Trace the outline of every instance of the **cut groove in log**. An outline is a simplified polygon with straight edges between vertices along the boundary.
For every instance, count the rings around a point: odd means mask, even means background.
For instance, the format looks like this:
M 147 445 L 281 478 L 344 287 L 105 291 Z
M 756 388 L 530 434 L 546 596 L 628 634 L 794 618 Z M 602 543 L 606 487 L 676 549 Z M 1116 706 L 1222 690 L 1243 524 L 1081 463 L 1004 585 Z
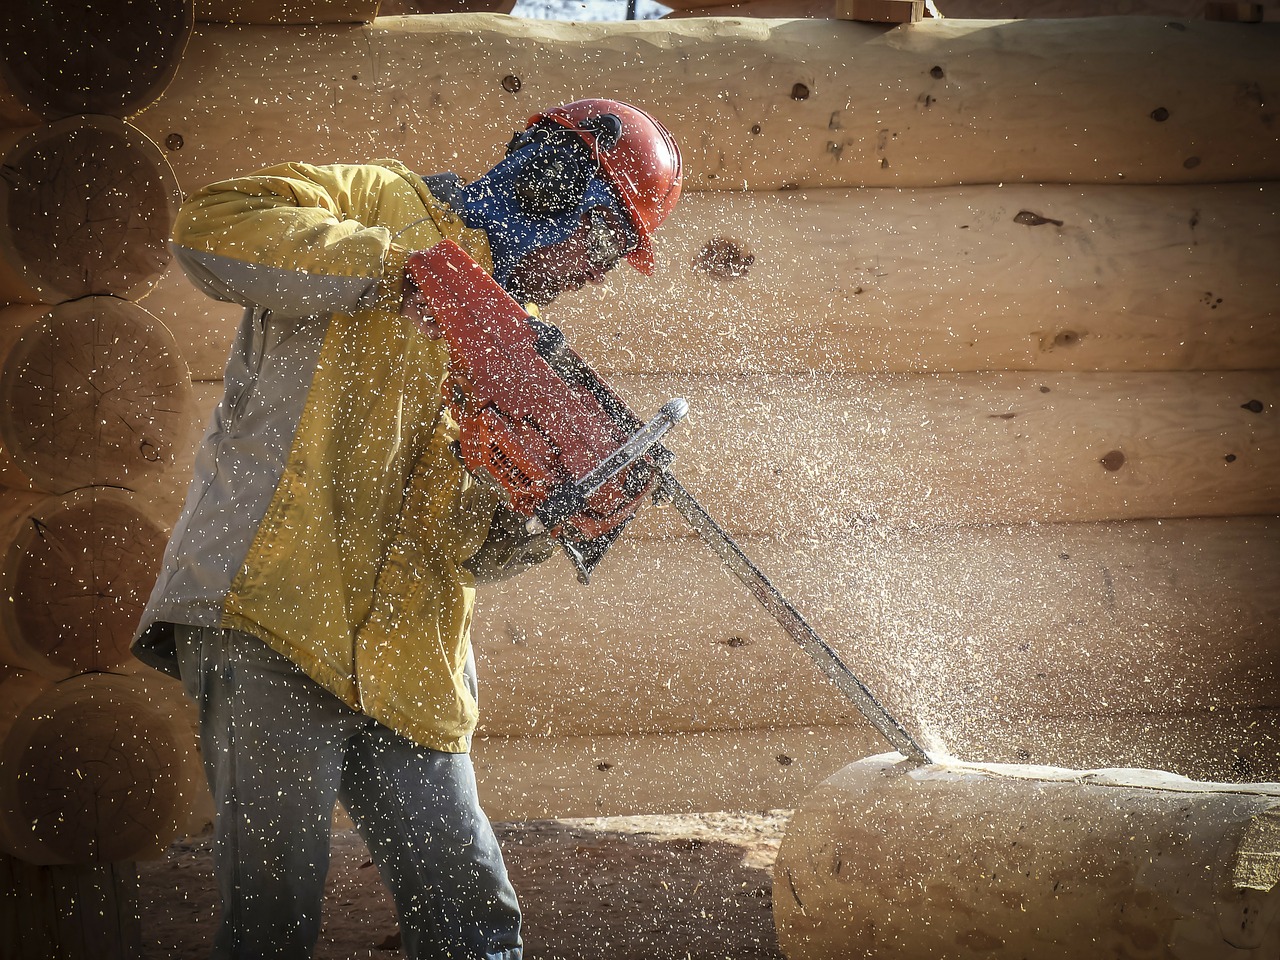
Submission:
M 0 439 L 8 460 L 0 465 L 0 484 L 61 493 L 91 485 L 108 485 L 137 490 L 164 475 L 184 452 L 193 401 L 190 377 L 173 337 L 160 322 L 134 303 L 100 295 L 67 302 L 48 308 L 17 306 L 0 309 Z
M 780 946 L 790 960 L 866 957 L 911 960 L 922 957 L 1075 960 L 1086 952 L 1102 957 L 1270 958 L 1280 950 L 1280 890 L 1273 870 L 1241 883 L 1235 870 L 1240 858 L 1275 852 L 1258 824 L 1280 812 L 1280 784 L 1233 785 L 1197 782 L 1156 770 L 1081 770 L 970 764 L 907 766 L 895 754 L 869 758 L 846 767 L 805 798 L 789 824 L 775 865 L 774 908 Z
M 685 19 L 598 24 L 533 21 L 484 13 L 379 19 L 367 27 L 322 27 L 290 38 L 271 28 L 203 26 L 194 31 L 182 71 L 158 102 L 135 119 L 158 142 L 182 142 L 171 161 L 188 190 L 280 160 L 354 161 L 389 155 L 475 178 L 501 157 L 500 145 L 538 109 L 597 91 L 644 106 L 668 126 L 683 149 L 687 190 L 767 190 L 821 186 L 936 186 L 983 183 L 1192 183 L 1280 179 L 1280 150 L 1267 91 L 1280 88 L 1280 63 L 1271 26 L 1227 24 L 1142 17 L 1007 22 L 934 20 L 899 28 L 823 20 Z M 1149 116 L 1160 107 L 1170 112 L 1164 123 Z
M 0 297 L 12 302 L 57 302 L 100 293 L 134 299 L 152 287 L 170 259 L 167 241 L 181 196 L 173 172 L 158 147 L 135 127 L 107 116 L 76 116 L 0 140 L 3 184 L 0 188 Z
M 0 19 L 0 84 L 15 103 L 0 107 L 0 119 L 12 124 L 30 121 L 30 116 L 51 120 L 79 114 L 129 115 L 155 101 L 174 76 L 194 22 L 191 0 L 109 0 L 87 4 L 52 3 L 47 0 L 7 0 L 4 19 Z M 26 116 L 15 107 L 19 103 L 25 108 Z
M 88 673 L 58 683 L 30 704 L 0 748 L 0 841 L 8 853 L 34 864 L 87 863 L 144 859 L 161 856 L 185 819 L 199 775 L 191 733 L 177 718 L 156 708 L 139 679 L 114 674 Z
M 56 679 L 84 671 L 109 669 L 126 661 L 132 635 L 153 584 L 167 538 L 166 531 L 141 512 L 129 495 L 105 487 L 80 491 L 62 498 L 40 498 L 10 493 L 0 501 L 0 530 L 7 553 L 0 571 L 0 594 L 9 600 L 0 607 L 0 660 L 30 668 Z

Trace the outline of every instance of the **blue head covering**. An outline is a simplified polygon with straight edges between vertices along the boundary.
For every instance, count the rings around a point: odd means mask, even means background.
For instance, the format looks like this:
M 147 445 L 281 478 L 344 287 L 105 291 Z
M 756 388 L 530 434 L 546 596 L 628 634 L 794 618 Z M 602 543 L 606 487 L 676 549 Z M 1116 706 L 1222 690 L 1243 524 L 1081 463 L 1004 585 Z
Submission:
M 583 213 L 594 207 L 607 207 L 617 212 L 621 223 L 628 223 L 628 218 L 610 186 L 598 176 L 591 177 L 580 202 L 575 208 L 550 214 L 531 213 L 522 205 L 518 189 L 531 164 L 544 157 L 547 150 L 586 151 L 584 145 L 574 137 L 540 149 L 518 148 L 482 177 L 461 188 L 452 204 L 468 226 L 484 229 L 487 233 L 494 261 L 494 279 L 505 288 L 516 262 L 529 251 L 561 242 L 578 229 Z

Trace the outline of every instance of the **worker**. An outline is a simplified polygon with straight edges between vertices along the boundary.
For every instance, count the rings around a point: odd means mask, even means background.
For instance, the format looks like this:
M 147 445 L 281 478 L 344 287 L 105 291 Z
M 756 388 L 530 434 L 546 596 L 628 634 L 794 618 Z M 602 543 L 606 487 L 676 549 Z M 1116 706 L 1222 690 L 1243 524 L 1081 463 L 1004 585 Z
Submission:
M 663 124 L 635 106 L 599 98 L 568 103 L 533 116 L 494 168 L 470 184 L 451 174 L 419 176 L 398 161 L 331 165 L 283 164 L 201 189 L 184 202 L 175 223 L 172 250 L 188 276 L 205 294 L 246 307 L 226 368 L 225 392 L 197 453 L 194 478 L 132 648 L 140 660 L 180 678 L 197 705 L 204 763 L 214 802 L 215 865 L 222 909 L 213 949 L 214 958 L 309 958 L 319 933 L 334 801 L 340 800 L 363 837 L 395 901 L 405 952 L 413 958 L 520 958 L 521 914 L 493 831 L 479 804 L 469 748 L 477 720 L 477 685 L 469 632 L 475 585 L 518 574 L 551 553 L 548 540 L 530 535 L 486 484 L 476 484 L 450 452 L 458 431 L 441 402 L 448 350 L 403 268 L 408 255 L 450 237 L 519 300 L 543 306 L 562 293 L 599 280 L 622 258 L 646 274 L 654 267 L 652 232 L 670 213 L 681 191 L 680 153 Z

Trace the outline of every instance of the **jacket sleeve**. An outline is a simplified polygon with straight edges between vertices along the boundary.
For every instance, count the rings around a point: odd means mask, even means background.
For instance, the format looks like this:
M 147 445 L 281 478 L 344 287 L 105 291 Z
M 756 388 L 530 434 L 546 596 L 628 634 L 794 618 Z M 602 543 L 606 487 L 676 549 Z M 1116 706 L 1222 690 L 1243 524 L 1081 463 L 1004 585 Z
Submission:
M 192 195 L 182 206 L 175 223 L 172 247 L 176 258 L 195 285 L 212 298 L 299 316 L 375 308 L 398 309 L 404 263 L 409 251 L 394 243 L 390 229 L 375 222 L 385 190 L 408 189 L 402 178 L 384 168 L 371 165 L 315 166 L 290 162 L 252 175 L 213 184 Z

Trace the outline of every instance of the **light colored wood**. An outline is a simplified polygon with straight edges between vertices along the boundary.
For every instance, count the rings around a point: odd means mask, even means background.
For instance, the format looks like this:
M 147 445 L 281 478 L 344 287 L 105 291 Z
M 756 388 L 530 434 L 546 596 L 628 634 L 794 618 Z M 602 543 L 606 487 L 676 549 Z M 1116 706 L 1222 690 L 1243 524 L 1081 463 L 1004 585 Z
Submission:
M 195 16 L 198 21 L 218 23 L 288 25 L 369 23 L 379 14 L 379 0 L 195 0 Z
M 923 19 L 925 14 L 925 0 L 838 0 L 836 7 L 836 17 L 840 19 L 893 24 L 916 23 Z
M 0 132 L 0 163 L 4 172 L 0 194 L 0 299 L 12 302 L 59 302 L 91 295 L 139 296 L 153 285 L 171 258 L 166 244 L 181 197 L 174 174 L 157 145 L 128 122 L 105 116 L 78 116 L 29 130 Z
M 83 114 L 100 114 L 124 117 L 150 104 L 173 79 L 193 25 L 192 0 L 155 0 L 134 11 L 107 4 L 80 5 L 51 4 L 26 0 L 13 0 L 0 20 L 0 126 L 18 126 Z
M 1280 947 L 1280 873 L 1274 868 L 1249 878 L 1237 872 L 1237 861 L 1265 842 L 1265 823 L 1280 812 L 1280 784 L 1236 785 L 1198 783 L 1153 770 L 1089 771 L 1026 767 L 911 766 L 875 756 L 842 769 L 804 800 L 788 826 L 774 869 L 774 914 L 780 945 L 789 960 L 829 960 L 857 957 L 1035 958 L 1074 960 L 1086 952 L 1100 957 L 1143 956 L 1205 960 L 1272 957 Z
M 133 678 L 110 673 L 85 673 L 56 684 L 30 704 L 0 746 L 0 844 L 5 852 L 34 864 L 97 863 L 153 858 L 162 855 L 186 816 L 199 774 L 193 742 L 185 725 L 146 695 L 146 688 Z
M 760 370 L 799 369 L 868 371 L 1262 369 L 1280 368 L 1280 280 L 1271 264 L 1280 242 L 1280 188 L 1273 184 L 1177 187 L 1045 187 L 1018 185 L 907 191 L 869 189 L 687 195 L 657 236 L 658 268 L 653 278 L 622 267 L 611 274 L 608 284 L 564 296 L 545 311 L 546 318 L 561 324 L 576 350 L 604 370 Z
M 491 820 L 511 820 L 787 808 L 852 759 L 878 749 L 878 735 L 870 728 L 798 727 L 794 728 L 661 735 L 498 738 L 477 738 L 472 750 L 482 805 Z
M 718 520 L 736 535 L 778 537 L 859 530 L 863 527 L 1051 523 L 1280 513 L 1280 430 L 1275 397 L 1280 394 L 1280 373 L 1262 371 L 1214 373 L 1082 374 L 980 373 L 945 375 L 834 376 L 799 374 L 722 377 L 662 374 L 610 376 L 609 383 L 641 417 L 649 417 L 670 397 L 687 398 L 690 418 L 663 441 L 677 454 L 673 470 Z M 644 507 L 642 521 L 628 528 L 627 538 L 687 536 L 679 518 Z M 188 442 L 193 450 L 222 385 L 201 383 Z M 174 518 L 183 491 L 175 472 L 174 490 L 161 515 Z
M 1180 715 L 1280 708 L 1280 518 L 1231 519 L 1013 527 L 888 529 L 872 524 L 836 535 L 826 529 L 776 540 L 745 538 L 741 546 L 889 709 L 935 748 L 967 757 L 990 747 L 984 731 L 994 723 L 1057 726 L 1062 720 L 1137 715 L 1178 728 Z M 735 578 L 699 542 L 634 540 L 627 533 L 584 588 L 561 555 L 515 580 L 479 590 L 473 632 L 483 684 L 481 733 L 489 736 L 633 734 L 860 722 L 859 715 Z M 1062 744 L 1048 735 L 1040 748 L 1022 731 L 1016 748 L 1061 756 Z
M 729 378 L 680 376 L 616 377 L 610 382 L 635 410 L 648 417 L 672 395 L 687 398 L 692 413 L 667 444 L 676 452 L 675 472 L 712 513 L 732 532 L 777 535 L 856 528 L 861 523 L 958 525 L 1268 514 L 1280 513 L 1280 438 L 1275 403 L 1280 377 L 1275 371 L 1234 373 L 1068 374 L 989 373 L 936 376 L 856 376 L 788 375 Z
M 0 437 L 6 459 L 0 463 L 0 484 L 62 493 L 92 485 L 107 485 L 133 490 L 153 488 L 180 456 L 179 445 L 189 443 L 187 428 L 193 402 L 190 377 L 174 338 L 163 324 L 133 302 L 98 295 L 43 308 L 19 306 L 0 308 Z
M 562 325 L 575 349 L 602 371 L 767 371 L 791 369 L 868 371 L 1280 369 L 1280 278 L 1271 266 L 1280 241 L 1280 184 L 1176 187 L 1042 187 L 1021 185 L 902 191 L 877 188 L 740 194 L 708 193 L 686 195 L 656 237 L 658 266 L 652 278 L 620 266 L 606 284 L 563 295 L 543 315 Z M 199 294 L 175 264 L 140 303 L 173 330 L 197 379 L 219 379 L 242 310 Z
M 821 186 L 927 186 L 1003 182 L 1183 183 L 1280 178 L 1280 148 L 1271 132 L 1266 97 L 1241 92 L 1280 88 L 1280 64 L 1270 26 L 1189 22 L 1176 29 L 1150 17 L 996 23 L 937 19 L 889 31 L 877 25 L 812 20 L 704 19 L 587 23 L 525 20 L 497 15 L 460 14 L 380 19 L 366 27 L 320 27 L 304 35 L 283 35 L 273 28 L 206 25 L 195 30 L 178 78 L 136 121 L 157 143 L 182 143 L 169 157 L 185 189 L 281 160 L 349 161 L 396 154 L 417 166 L 450 167 L 470 179 L 494 164 L 510 134 L 540 107 L 602 92 L 647 107 L 671 129 L 684 150 L 687 189 L 761 190 Z
M 806 793 L 853 759 L 886 749 L 883 740 L 867 723 L 845 725 L 656 734 L 504 737 L 477 737 L 473 750 L 482 802 L 492 820 L 510 820 L 731 810 L 791 809 L 801 805 Z M 1084 769 L 1098 765 L 1165 765 L 1184 775 L 1234 782 L 1280 778 L 1280 720 L 1274 711 L 1252 710 L 1231 715 L 1221 711 L 1171 717 L 1133 715 L 990 723 L 975 731 L 964 757 L 999 763 L 1069 764 Z
M 168 532 L 140 510 L 146 504 L 112 488 L 90 488 L 62 497 L 42 497 L 10 492 L 0 496 L 0 541 L 5 551 L 0 573 L 0 589 L 7 600 L 0 608 L 0 659 L 58 679 L 88 670 L 110 670 L 129 658 L 128 645 L 155 580 Z

